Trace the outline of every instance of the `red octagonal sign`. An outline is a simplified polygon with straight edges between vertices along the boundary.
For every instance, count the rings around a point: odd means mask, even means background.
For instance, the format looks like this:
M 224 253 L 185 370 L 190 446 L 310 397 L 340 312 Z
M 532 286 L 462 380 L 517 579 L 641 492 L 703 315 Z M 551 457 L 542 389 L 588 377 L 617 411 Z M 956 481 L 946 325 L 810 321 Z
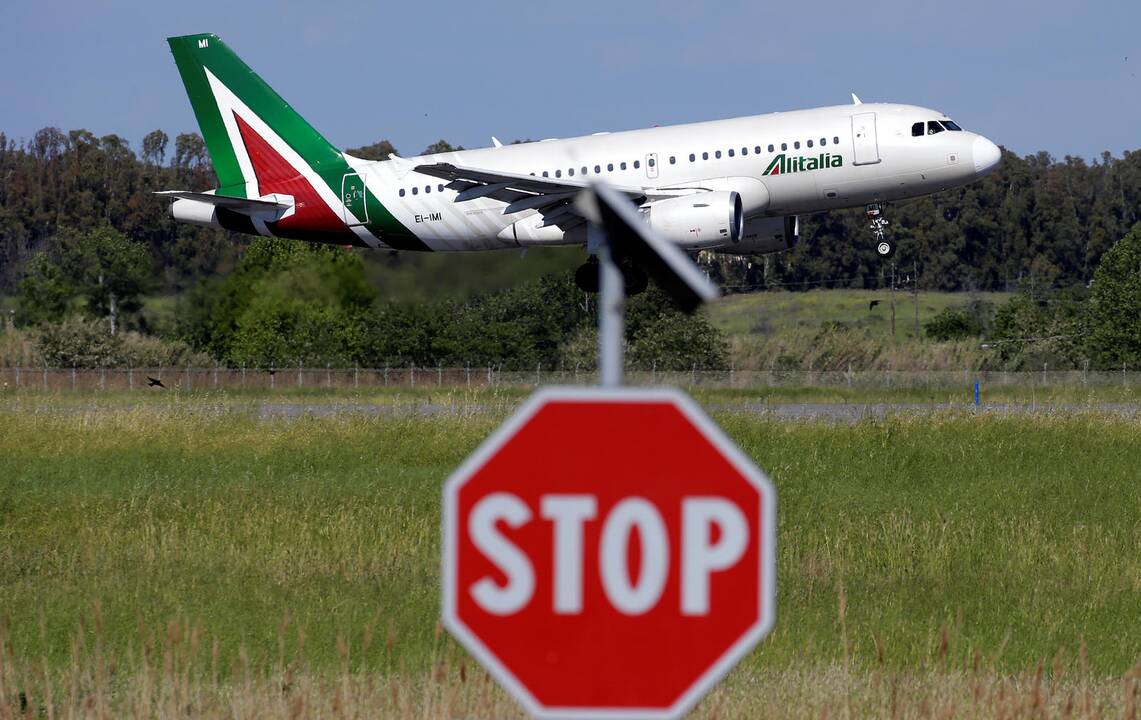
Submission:
M 541 717 L 677 717 L 685 712 L 770 630 L 775 616 L 775 492 L 766 478 L 687 396 L 675 390 L 548 389 L 539 392 L 474 453 L 447 482 L 444 496 L 443 615 L 446 626 L 532 714 Z

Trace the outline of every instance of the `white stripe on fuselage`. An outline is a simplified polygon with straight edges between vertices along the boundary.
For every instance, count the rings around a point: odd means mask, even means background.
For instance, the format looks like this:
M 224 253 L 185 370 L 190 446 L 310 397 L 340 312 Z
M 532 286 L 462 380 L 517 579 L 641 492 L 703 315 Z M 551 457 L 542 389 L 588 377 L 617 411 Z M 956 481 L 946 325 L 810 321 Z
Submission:
M 234 117 L 235 112 L 300 175 L 305 178 L 331 210 L 340 218 L 351 217 L 338 193 L 332 191 L 303 158 L 207 68 L 203 67 L 240 168 L 246 181 L 247 198 L 255 199 L 263 196 L 244 142 Z M 375 236 L 364 226 L 352 226 L 351 230 L 370 247 L 377 248 L 381 245 Z M 254 223 L 260 233 L 269 234 L 263 223 Z

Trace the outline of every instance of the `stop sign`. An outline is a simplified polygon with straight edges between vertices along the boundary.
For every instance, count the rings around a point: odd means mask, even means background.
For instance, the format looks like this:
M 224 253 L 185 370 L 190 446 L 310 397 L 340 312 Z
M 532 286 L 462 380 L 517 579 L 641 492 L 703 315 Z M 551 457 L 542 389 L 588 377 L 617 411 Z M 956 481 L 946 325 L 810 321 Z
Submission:
M 541 717 L 677 717 L 686 711 L 768 632 L 775 618 L 775 492 L 766 478 L 686 395 L 674 390 L 600 389 L 547 389 L 536 393 L 450 477 L 444 489 L 443 616 L 446 627 L 532 714 Z

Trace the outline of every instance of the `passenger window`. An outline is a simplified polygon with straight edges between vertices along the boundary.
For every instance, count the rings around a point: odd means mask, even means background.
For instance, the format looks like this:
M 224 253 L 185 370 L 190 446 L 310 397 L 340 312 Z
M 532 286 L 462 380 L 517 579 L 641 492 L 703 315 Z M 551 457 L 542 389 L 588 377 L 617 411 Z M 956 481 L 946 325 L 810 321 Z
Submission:
M 575 172 L 574 168 L 569 168 L 568 171 L 568 176 L 574 176 Z
M 731 149 L 728 150 L 728 156 L 730 157 L 734 157 L 735 155 L 735 150 L 731 148 Z
M 774 146 L 773 144 L 769 144 L 767 148 L 767 151 L 771 153 L 772 152 L 774 152 Z
M 833 138 L 833 143 L 838 145 L 840 142 L 840 140 L 838 136 L 837 136 Z
M 555 171 L 555 176 L 556 178 L 560 178 L 562 177 L 562 173 L 561 169 Z
M 607 168 L 608 172 L 613 172 L 614 168 L 614 167 L 613 163 L 608 163 Z
M 425 188 L 425 193 L 427 194 L 431 192 L 431 187 L 430 185 L 426 185 Z
M 671 155 L 669 161 L 671 165 L 676 164 L 676 157 Z
M 936 121 L 927 121 L 927 131 L 928 135 L 932 135 L 937 134 L 944 131 L 944 128 Z
M 827 144 L 827 139 L 825 138 L 821 138 L 820 141 L 820 145 L 822 146 L 826 146 Z
M 917 122 L 912 125 L 911 131 L 911 135 L 914 137 L 924 136 L 924 122 Z
M 595 167 L 594 165 L 594 171 L 597 175 L 601 173 L 601 169 L 600 165 L 596 165 Z
M 584 165 L 581 169 L 581 174 L 584 175 L 588 174 L 588 167 Z
M 690 163 L 691 162 L 695 162 L 696 158 L 695 154 L 691 153 L 689 156 Z
M 781 150 L 783 151 L 787 151 L 788 148 L 787 143 L 781 143 Z
M 720 150 L 716 151 L 715 152 L 715 157 L 716 159 L 720 159 L 722 154 Z
M 741 152 L 742 156 L 747 156 L 748 154 L 748 148 L 743 146 Z
M 543 171 L 542 176 L 546 178 L 547 177 L 549 177 L 549 175 L 548 171 Z
M 399 188 L 399 195 L 400 197 L 404 197 L 406 194 L 406 193 L 405 189 L 401 188 L 400 190 Z
M 413 187 L 412 189 L 412 193 L 413 195 L 417 195 L 418 193 L 418 189 L 417 187 Z
M 800 141 L 795 141 L 794 144 L 794 149 L 800 149 Z
M 806 144 L 808 148 L 812 148 L 813 146 L 813 140 L 809 139 Z
M 707 152 L 703 152 L 702 155 L 703 160 L 708 160 L 709 158 L 709 153 Z
M 656 163 L 655 159 L 651 157 L 652 158 L 648 158 L 647 165 L 648 163 L 648 167 L 655 167 Z
M 625 162 L 621 162 L 620 165 L 620 170 L 626 170 L 627 168 L 627 163 Z
M 437 188 L 439 192 L 443 192 L 444 190 L 444 186 L 443 184 L 439 184 Z M 534 175 L 534 173 L 531 174 Z
M 633 167 L 636 169 L 640 168 L 640 161 L 637 160 L 633 162 Z
M 759 145 L 754 148 L 755 155 L 756 154 L 761 154 L 763 148 Z M 769 148 L 770 152 L 772 150 L 772 146 L 770 144 Z

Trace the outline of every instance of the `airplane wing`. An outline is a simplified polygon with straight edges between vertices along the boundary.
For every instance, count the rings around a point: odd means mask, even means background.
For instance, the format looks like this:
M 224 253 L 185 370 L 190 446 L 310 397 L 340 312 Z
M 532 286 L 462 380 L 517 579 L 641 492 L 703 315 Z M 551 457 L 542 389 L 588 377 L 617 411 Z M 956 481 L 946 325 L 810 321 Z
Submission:
M 590 187 L 590 182 L 569 178 L 550 178 L 457 166 L 450 163 L 420 164 L 414 168 L 416 172 L 448 181 L 448 188 L 459 192 L 455 202 L 464 202 L 478 198 L 487 197 L 506 203 L 503 215 L 534 209 L 544 216 L 544 225 L 558 225 L 565 229 L 585 221 L 573 204 L 574 197 L 582 190 Z M 612 186 L 614 190 L 627 197 L 637 205 L 647 200 L 647 191 L 642 188 Z

